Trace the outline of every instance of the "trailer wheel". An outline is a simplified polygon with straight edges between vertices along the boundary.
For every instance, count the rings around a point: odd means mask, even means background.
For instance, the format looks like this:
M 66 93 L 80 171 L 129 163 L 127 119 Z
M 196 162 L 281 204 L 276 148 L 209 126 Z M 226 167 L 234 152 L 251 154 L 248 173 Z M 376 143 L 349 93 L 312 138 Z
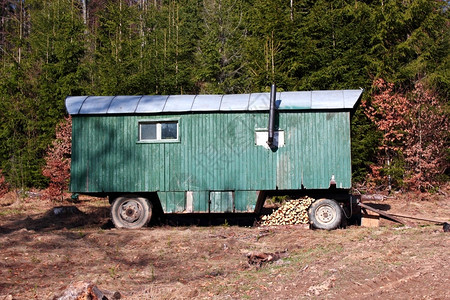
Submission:
M 111 215 L 112 221 L 116 228 L 137 229 L 146 226 L 149 222 L 151 218 L 152 214 L 152 206 L 150 202 L 145 198 L 132 195 L 127 195 L 116 198 L 113 202 L 111 208 Z
M 319 229 L 332 230 L 337 228 L 341 224 L 342 218 L 342 209 L 340 205 L 336 201 L 329 199 L 319 199 L 313 203 L 310 207 L 308 211 L 310 222 L 313 228 Z

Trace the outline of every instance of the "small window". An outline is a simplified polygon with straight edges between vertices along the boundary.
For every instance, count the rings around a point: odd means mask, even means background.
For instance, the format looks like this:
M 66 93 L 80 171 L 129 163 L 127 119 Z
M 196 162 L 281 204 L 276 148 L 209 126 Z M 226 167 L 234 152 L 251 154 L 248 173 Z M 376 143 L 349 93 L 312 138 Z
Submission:
M 157 124 L 155 123 L 140 123 L 140 140 L 156 140 L 157 138 Z
M 163 122 L 165 123 L 160 123 L 161 127 L 161 139 L 176 139 L 178 138 L 177 134 L 178 128 L 177 122 Z
M 139 141 L 174 141 L 178 140 L 178 121 L 168 121 L 166 122 L 139 122 Z

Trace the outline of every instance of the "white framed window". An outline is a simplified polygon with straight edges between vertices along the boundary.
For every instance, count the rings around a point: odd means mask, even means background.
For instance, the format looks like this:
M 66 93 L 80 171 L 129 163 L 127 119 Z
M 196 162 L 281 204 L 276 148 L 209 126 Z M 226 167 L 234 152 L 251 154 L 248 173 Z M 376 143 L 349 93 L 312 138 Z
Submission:
M 179 141 L 178 124 L 178 120 L 172 121 L 139 121 L 139 136 L 138 140 L 141 142 L 160 142 Z

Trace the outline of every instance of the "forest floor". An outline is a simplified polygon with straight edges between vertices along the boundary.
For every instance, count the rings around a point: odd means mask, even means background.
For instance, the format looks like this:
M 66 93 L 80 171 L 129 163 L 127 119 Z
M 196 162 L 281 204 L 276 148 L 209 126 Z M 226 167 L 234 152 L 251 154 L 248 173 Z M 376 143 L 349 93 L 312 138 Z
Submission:
M 380 227 L 369 228 L 354 226 L 332 231 L 310 230 L 303 226 L 265 227 L 234 225 L 234 220 L 228 219 L 221 225 L 202 226 L 198 221 L 201 216 L 192 217 L 192 225 L 176 225 L 177 221 L 169 217 L 166 221 L 169 225 L 153 226 L 140 230 L 119 230 L 112 228 L 109 218 L 109 205 L 106 199 L 83 198 L 77 203 L 54 203 L 41 200 L 35 196 L 12 202 L 10 194 L 0 200 L 0 299 L 51 299 L 62 292 L 68 285 L 82 281 L 91 281 L 101 290 L 118 291 L 124 299 L 450 299 L 450 233 L 443 231 L 442 225 L 412 220 L 406 227 L 383 219 Z M 368 201 L 389 212 L 404 213 L 448 221 L 450 217 L 449 189 L 435 195 L 415 193 L 397 194 L 390 198 Z M 281 259 L 255 265 L 249 263 L 247 253 L 278 253 Z M 60 211 L 54 208 L 62 205 L 77 207 Z

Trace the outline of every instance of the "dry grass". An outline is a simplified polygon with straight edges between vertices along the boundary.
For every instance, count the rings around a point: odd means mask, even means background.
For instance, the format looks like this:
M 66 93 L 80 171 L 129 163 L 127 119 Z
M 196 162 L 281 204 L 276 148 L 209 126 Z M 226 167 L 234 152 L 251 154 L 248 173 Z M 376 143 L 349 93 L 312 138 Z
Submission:
M 104 199 L 82 199 L 77 205 L 79 213 L 52 216 L 53 203 L 40 203 L 32 199 L 24 199 L 21 207 L 2 206 L 0 216 L 0 299 L 10 294 L 15 299 L 50 298 L 71 282 L 94 281 L 100 289 L 119 291 L 125 299 L 341 299 L 381 298 L 388 299 L 449 299 L 450 265 L 447 258 L 450 236 L 439 226 L 432 225 L 403 228 L 389 223 L 387 227 L 373 228 L 352 227 L 331 231 L 314 231 L 295 226 L 270 227 L 208 226 L 164 226 L 129 231 L 112 229 L 108 224 L 108 202 Z M 435 216 L 448 217 L 450 210 L 446 199 L 438 197 L 411 202 L 407 204 L 389 198 L 383 202 L 393 209 L 416 211 Z M 271 253 L 286 250 L 288 254 L 286 258 L 264 265 L 258 269 L 248 264 L 245 254 L 251 251 Z

